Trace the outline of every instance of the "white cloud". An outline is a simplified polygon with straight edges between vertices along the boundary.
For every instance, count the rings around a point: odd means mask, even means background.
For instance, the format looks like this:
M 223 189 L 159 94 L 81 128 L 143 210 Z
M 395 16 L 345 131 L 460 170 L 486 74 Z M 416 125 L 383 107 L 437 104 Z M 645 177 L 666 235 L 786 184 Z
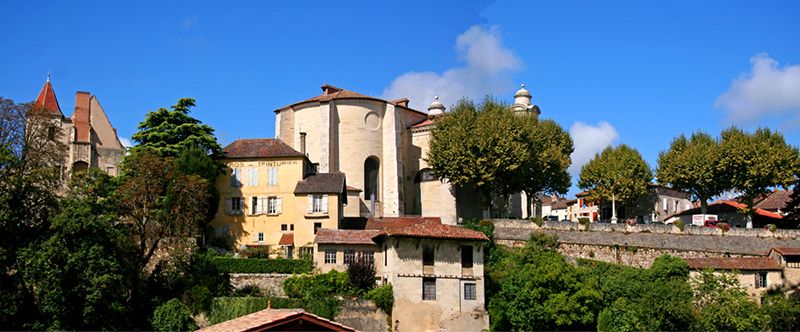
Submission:
M 570 127 L 569 132 L 574 142 L 574 151 L 571 156 L 572 163 L 568 171 L 576 182 L 581 169 L 581 167 L 594 157 L 598 153 L 608 146 L 613 144 L 619 137 L 618 133 L 614 127 L 609 123 L 605 121 L 593 125 L 578 121 Z
M 498 94 L 506 92 L 515 88 L 511 75 L 522 67 L 522 61 L 508 48 L 504 46 L 498 29 L 495 25 L 488 28 L 478 26 L 472 26 L 456 38 L 456 50 L 458 54 L 458 58 L 464 65 L 448 69 L 441 73 L 431 72 L 408 72 L 397 77 L 384 90 L 382 96 L 387 99 L 393 99 L 405 97 L 410 100 L 410 106 L 424 111 L 435 96 L 439 96 L 441 102 L 448 107 L 464 96 L 478 101 L 488 94 Z
M 131 143 L 130 139 L 123 137 L 119 137 L 119 140 L 122 145 L 127 148 L 133 146 L 132 141 Z
M 777 61 L 764 52 L 749 59 L 752 66 L 750 73 L 741 76 L 733 81 L 729 89 L 716 100 L 715 107 L 724 109 L 727 113 L 730 121 L 737 122 L 751 121 L 771 116 L 788 116 L 793 117 L 795 121 L 800 121 L 800 65 L 788 65 L 781 68 Z

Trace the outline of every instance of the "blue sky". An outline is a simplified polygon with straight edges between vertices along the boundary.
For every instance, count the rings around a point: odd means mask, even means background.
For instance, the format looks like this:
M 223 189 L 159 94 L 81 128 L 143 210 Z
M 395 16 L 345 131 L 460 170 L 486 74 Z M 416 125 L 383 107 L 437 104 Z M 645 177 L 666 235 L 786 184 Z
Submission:
M 638 149 L 653 168 L 659 151 L 666 149 L 674 136 L 700 129 L 716 134 L 731 123 L 750 129 L 764 125 L 783 132 L 790 143 L 798 146 L 800 139 L 800 1 L 745 2 L 741 1 L 632 1 L 610 2 L 589 1 L 449 2 L 417 1 L 334 3 L 289 1 L 214 2 L 96 2 L 0 1 L 3 23 L 0 39 L 5 51 L 0 53 L 0 96 L 21 102 L 34 100 L 49 70 L 62 110 L 71 115 L 75 91 L 89 91 L 98 97 L 121 137 L 130 137 L 147 111 L 172 105 L 181 96 L 198 99 L 193 115 L 214 127 L 222 144 L 244 137 L 273 137 L 275 108 L 319 94 L 319 85 L 327 83 L 371 95 L 387 97 L 410 97 L 412 106 L 425 109 L 433 94 L 442 95 L 447 106 L 461 95 L 478 98 L 487 93 L 508 101 L 524 81 L 542 111 L 542 117 L 554 119 L 574 135 L 577 151 L 574 159 L 578 166 L 606 144 L 626 143 Z

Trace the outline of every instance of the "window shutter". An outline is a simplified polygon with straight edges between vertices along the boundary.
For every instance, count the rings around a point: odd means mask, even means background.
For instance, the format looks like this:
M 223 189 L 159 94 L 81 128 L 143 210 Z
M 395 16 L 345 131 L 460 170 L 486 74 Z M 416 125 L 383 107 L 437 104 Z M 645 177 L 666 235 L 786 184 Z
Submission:
M 261 206 L 260 205 L 259 198 L 254 196 L 251 201 L 251 214 L 253 214 L 254 215 L 259 213 L 260 211 Z
M 272 186 L 273 184 L 273 167 L 268 167 L 268 182 L 267 182 L 269 186 Z
M 322 196 L 322 212 L 324 213 L 328 213 L 328 196 L 327 194 Z
M 308 213 L 313 213 L 313 196 L 314 195 L 310 194 L 308 196 Z
M 277 214 L 281 214 L 282 212 L 282 199 L 283 198 L 279 197 L 276 199 L 277 203 L 276 212 Z
M 258 172 L 258 168 L 252 168 L 251 171 L 250 185 L 253 186 L 258 186 L 259 184 Z
M 273 184 L 274 186 L 278 186 L 278 167 L 273 167 Z

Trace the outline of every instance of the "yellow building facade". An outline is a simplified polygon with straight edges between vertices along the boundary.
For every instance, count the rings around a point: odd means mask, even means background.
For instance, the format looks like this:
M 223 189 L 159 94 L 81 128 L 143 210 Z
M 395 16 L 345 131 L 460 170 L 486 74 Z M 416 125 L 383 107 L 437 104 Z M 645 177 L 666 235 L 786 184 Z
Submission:
M 314 168 L 306 156 L 277 139 L 242 139 L 234 142 L 224 148 L 222 162 L 225 166 L 225 172 L 217 178 L 216 186 L 220 196 L 218 211 L 211 225 L 214 229 L 214 237 L 231 237 L 235 250 L 241 250 L 251 247 L 267 247 L 273 257 L 295 258 L 300 255 L 312 253 L 314 236 L 319 228 L 338 229 L 342 219 L 342 207 L 346 202 L 344 173 L 315 173 Z

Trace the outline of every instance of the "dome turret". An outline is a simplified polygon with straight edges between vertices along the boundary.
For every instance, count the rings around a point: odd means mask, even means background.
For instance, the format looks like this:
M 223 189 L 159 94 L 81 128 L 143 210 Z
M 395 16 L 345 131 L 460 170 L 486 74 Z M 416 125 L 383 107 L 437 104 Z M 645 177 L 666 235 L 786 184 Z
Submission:
M 439 98 L 440 97 L 436 96 L 434 101 L 429 105 L 428 110 L 428 116 L 432 118 L 437 117 L 443 115 L 446 109 L 444 105 L 440 102 L 439 103 Z
M 521 88 L 516 92 L 515 97 L 515 104 L 526 105 L 526 106 L 531 104 L 531 100 L 532 96 L 529 91 L 525 88 L 525 84 L 521 84 Z

